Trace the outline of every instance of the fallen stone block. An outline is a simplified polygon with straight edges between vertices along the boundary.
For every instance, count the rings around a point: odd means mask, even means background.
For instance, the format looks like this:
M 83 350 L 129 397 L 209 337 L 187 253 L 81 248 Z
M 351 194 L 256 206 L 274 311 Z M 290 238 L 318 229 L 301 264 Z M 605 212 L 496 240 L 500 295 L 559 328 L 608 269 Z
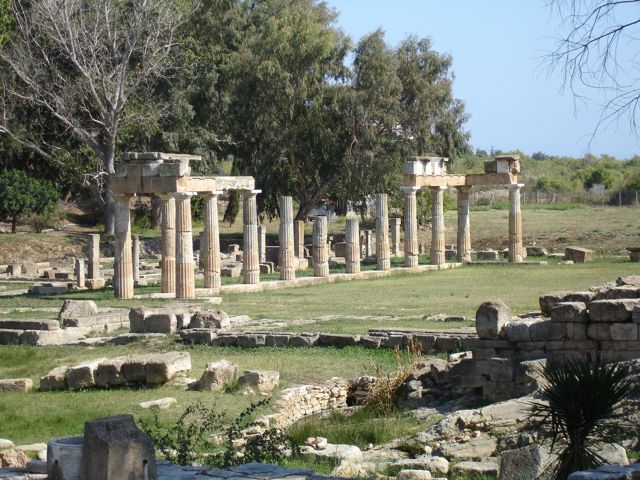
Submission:
M 176 404 L 177 400 L 172 397 L 167 397 L 161 399 L 143 402 L 139 403 L 139 407 L 144 409 L 148 409 L 155 408 L 162 410 L 167 409 Z
M 156 313 L 146 316 L 143 321 L 145 333 L 157 333 L 168 334 L 176 332 L 177 328 L 177 319 L 175 313 Z
M 501 455 L 499 480 L 528 480 L 541 477 L 545 471 L 554 461 L 555 457 L 550 454 L 546 448 L 538 445 L 529 446 L 512 450 L 503 451 Z
M 20 337 L 24 332 L 23 330 L 11 329 L 0 329 L 0 345 L 4 345 L 19 344 L 20 342 Z
M 63 322 L 66 320 L 90 316 L 98 314 L 98 308 L 96 304 L 93 300 L 80 300 L 66 299 L 64 302 L 58 315 L 58 321 Z
M 539 320 L 531 323 L 529 330 L 531 338 L 531 341 L 536 342 L 545 341 L 560 340 L 567 337 L 567 329 L 566 324 L 559 322 L 555 322 L 551 320 Z
M 526 246 L 527 257 L 528 256 L 539 257 L 546 256 L 548 255 L 548 251 L 546 248 L 539 246 Z
M 60 330 L 60 324 L 57 320 L 47 319 L 4 319 L 0 321 L 0 329 L 27 330 Z
M 168 352 L 163 354 L 153 355 L 147 359 L 145 367 L 145 378 L 147 384 L 162 384 L 167 382 L 172 379 L 175 375 L 182 372 L 186 372 L 191 370 L 191 361 L 189 352 Z
M 225 385 L 233 383 L 237 379 L 239 370 L 238 365 L 223 359 L 215 362 L 208 363 L 198 383 L 198 389 L 203 390 L 218 391 L 223 389 Z
M 88 289 L 93 290 L 100 289 L 104 288 L 106 284 L 106 280 L 103 278 L 90 278 L 85 280 L 85 284 Z
M 255 370 L 257 371 L 244 371 L 242 375 L 238 379 L 238 383 L 241 389 L 247 389 L 259 393 L 272 391 L 279 385 L 279 372 L 277 371 Z
M 221 310 L 206 310 L 204 311 L 199 311 L 192 316 L 189 325 L 189 329 L 199 328 L 203 328 L 223 330 L 228 330 L 230 327 L 230 322 L 228 314 Z
M 613 341 L 633 341 L 638 340 L 639 336 L 638 335 L 638 324 L 634 323 L 611 323 L 610 326 L 610 336 Z
M 236 278 L 240 277 L 242 272 L 242 268 L 241 263 L 240 265 L 230 266 L 226 266 L 221 268 L 221 276 L 224 277 Z
M 67 329 L 49 330 L 25 330 L 20 336 L 20 344 L 33 346 L 62 345 L 76 341 L 84 337 L 85 332 L 76 330 Z
M 586 304 L 582 302 L 558 302 L 551 310 L 551 320 L 555 322 L 561 322 L 584 323 L 588 322 L 589 319 Z
M 124 385 L 126 382 L 121 368 L 128 358 L 129 357 L 123 356 L 121 357 L 116 357 L 102 362 L 95 368 L 94 377 L 95 385 L 99 387 L 107 387 Z
M 338 334 L 321 333 L 318 339 L 318 343 L 322 345 L 339 347 L 352 346 L 357 345 L 360 340 L 360 335 Z
M 592 262 L 595 258 L 595 251 L 586 248 L 571 246 L 573 247 L 565 247 L 565 259 L 572 262 L 579 263 Z
M 608 300 L 631 299 L 640 299 L 640 287 L 633 285 L 623 285 L 609 288 L 605 288 L 597 292 L 593 299 L 594 300 Z
M 486 250 L 481 250 L 477 252 L 477 260 L 482 261 L 498 261 L 500 258 L 500 253 L 497 251 L 490 249 Z
M 266 334 L 265 337 L 265 345 L 271 347 L 284 347 L 289 346 L 290 334 Z
M 67 389 L 67 373 L 68 367 L 62 366 L 53 369 L 48 373 L 40 378 L 40 383 L 39 390 L 44 391 L 63 390 Z
M 593 292 L 588 291 L 582 292 L 575 292 L 561 291 L 559 292 L 554 292 L 543 295 L 539 297 L 539 303 L 542 314 L 549 316 L 553 307 L 560 302 L 582 302 L 587 304 L 593 300 L 596 294 Z
M 94 374 L 99 364 L 107 360 L 106 358 L 100 358 L 98 359 L 90 360 L 79 364 L 67 370 L 67 385 L 70 390 L 77 390 L 85 388 L 89 388 L 95 386 L 95 381 Z
M 495 477 L 498 473 L 498 464 L 486 462 L 468 461 L 463 461 L 456 464 L 452 467 L 451 471 L 460 474 L 470 476 L 490 476 Z
M 68 286 L 56 286 L 52 284 L 45 284 L 43 285 L 35 285 L 29 288 L 28 293 L 30 295 L 56 295 L 61 294 L 68 293 Z
M 294 347 L 305 347 L 314 346 L 318 344 L 319 334 L 301 334 L 299 335 L 292 335 L 289 340 L 289 346 Z
M 127 357 L 124 361 L 121 368 L 121 374 L 127 384 L 144 384 L 146 381 L 146 364 L 148 360 L 155 356 L 155 354 L 144 354 L 142 355 L 132 355 Z
M 236 345 L 240 347 L 249 347 L 264 346 L 266 342 L 266 334 L 245 334 L 243 335 L 237 335 L 236 340 Z
M 198 344 L 211 345 L 214 339 L 217 335 L 215 329 L 199 328 L 193 329 L 189 328 L 189 329 L 180 330 L 179 334 L 182 340 L 186 343 Z
M 29 378 L 19 378 L 15 379 L 0 379 L 0 392 L 28 392 L 32 390 L 33 386 L 33 381 Z
M 640 304 L 640 300 L 598 300 L 594 301 L 589 304 L 589 317 L 592 322 L 624 322 L 631 321 L 633 309 Z
M 480 339 L 500 339 L 504 326 L 511 320 L 512 316 L 511 310 L 505 303 L 500 300 L 484 302 L 478 309 L 476 313 L 476 330 Z

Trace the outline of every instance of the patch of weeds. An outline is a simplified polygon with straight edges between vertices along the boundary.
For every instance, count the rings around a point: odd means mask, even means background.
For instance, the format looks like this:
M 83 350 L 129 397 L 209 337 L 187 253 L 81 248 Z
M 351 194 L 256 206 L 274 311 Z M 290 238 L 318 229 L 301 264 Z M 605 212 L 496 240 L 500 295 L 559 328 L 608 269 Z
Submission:
M 396 448 L 401 451 L 406 453 L 413 457 L 424 454 L 424 446 L 414 438 L 410 439 L 406 439 L 400 442 Z

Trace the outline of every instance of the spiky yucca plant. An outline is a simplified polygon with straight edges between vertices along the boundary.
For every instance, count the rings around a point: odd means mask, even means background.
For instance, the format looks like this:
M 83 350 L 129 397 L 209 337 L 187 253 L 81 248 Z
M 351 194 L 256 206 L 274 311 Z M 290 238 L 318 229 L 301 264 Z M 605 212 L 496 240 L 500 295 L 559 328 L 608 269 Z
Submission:
M 543 370 L 542 374 L 547 383 L 541 390 L 541 401 L 533 402 L 529 419 L 535 430 L 541 434 L 542 439 L 550 442 L 552 453 L 557 454 L 557 462 L 550 466 L 554 479 L 565 480 L 573 471 L 594 469 L 605 462 L 596 452 L 598 446 L 607 443 L 613 443 L 625 424 L 620 408 L 623 401 L 631 396 L 632 386 L 627 379 L 629 371 L 626 366 L 619 364 L 605 364 L 599 361 L 570 360 L 562 364 L 548 364 Z

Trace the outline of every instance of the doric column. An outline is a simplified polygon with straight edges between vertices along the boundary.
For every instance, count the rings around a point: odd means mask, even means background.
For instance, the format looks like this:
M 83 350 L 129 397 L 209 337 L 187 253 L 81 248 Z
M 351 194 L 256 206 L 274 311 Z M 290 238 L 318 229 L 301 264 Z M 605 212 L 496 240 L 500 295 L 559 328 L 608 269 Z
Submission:
M 223 192 L 217 191 L 203 193 L 204 203 L 204 236 L 203 240 L 204 246 L 204 251 L 201 246 L 201 255 L 203 255 L 204 287 L 218 289 L 221 285 L 221 267 L 218 214 L 218 197 Z
M 417 267 L 419 263 L 418 228 L 417 227 L 417 201 L 416 194 L 420 187 L 413 187 L 409 186 L 402 188 L 405 197 L 404 212 L 404 260 L 405 267 Z
M 444 204 L 444 191 L 447 187 L 442 187 L 429 187 L 431 192 L 432 200 L 432 228 L 431 257 L 431 264 L 436 265 L 441 265 L 445 264 L 445 238 L 444 215 L 443 202 Z
M 312 249 L 314 276 L 319 277 L 325 277 L 329 276 L 327 237 L 328 228 L 326 216 L 319 216 L 315 218 L 313 226 Z
M 133 274 L 134 282 L 138 282 L 140 278 L 140 270 L 139 266 L 140 262 L 140 241 L 138 235 L 134 235 L 132 238 L 132 262 Z
M 74 267 L 77 287 L 81 288 L 85 288 L 85 263 L 83 258 L 75 258 L 75 262 Z
M 395 256 L 400 255 L 400 240 L 401 222 L 401 218 L 395 217 L 390 218 L 391 250 L 391 254 Z
M 88 237 L 87 249 L 88 261 L 88 279 L 97 279 L 101 277 L 100 270 L 100 234 L 89 234 Z
M 175 199 L 176 220 L 175 225 L 175 291 L 177 299 L 186 299 L 195 298 L 195 283 L 192 228 L 191 203 L 191 197 L 195 194 L 190 192 L 179 192 L 173 194 Z
M 175 198 L 168 194 L 157 195 L 161 201 L 161 251 L 162 255 L 161 264 L 161 291 L 164 293 L 175 293 L 176 273 L 175 253 L 176 237 L 175 223 L 176 217 Z
M 246 190 L 242 192 L 243 196 L 243 273 L 245 284 L 257 284 L 260 280 L 259 253 L 258 234 L 256 196 L 262 190 Z
M 113 286 L 115 293 L 115 297 L 121 299 L 129 299 L 133 298 L 134 292 L 134 284 L 132 268 L 132 252 L 131 237 L 130 214 L 130 200 L 133 195 L 127 194 L 114 194 L 112 197 L 114 201 L 115 209 L 114 242 L 114 267 Z
M 390 265 L 389 231 L 388 210 L 388 198 L 387 194 L 382 193 L 375 196 L 376 210 L 376 247 L 377 269 L 380 270 L 390 270 Z
M 294 222 L 294 244 L 295 256 L 300 259 L 305 258 L 304 249 L 304 242 L 305 222 L 302 220 L 298 220 Z
M 280 196 L 280 205 L 279 252 L 279 258 L 280 280 L 291 280 L 295 279 L 295 275 L 296 265 L 294 247 L 293 203 L 292 196 Z
M 345 237 L 346 243 L 346 259 L 345 257 L 346 265 L 346 273 L 356 273 L 360 272 L 360 250 L 359 227 L 359 222 L 357 217 L 348 217 L 346 220 L 346 233 Z
M 509 190 L 509 262 L 514 263 L 519 263 L 523 262 L 523 250 L 521 202 L 520 199 L 520 189 L 525 185 L 521 184 L 517 184 L 508 186 Z
M 266 227 L 263 225 L 258 225 L 258 241 L 259 263 L 266 262 Z
M 198 244 L 199 244 L 198 257 L 198 262 L 197 271 L 201 271 L 204 272 L 204 261 L 205 251 L 206 247 L 205 234 L 204 230 L 200 232 Z
M 471 262 L 471 244 L 470 227 L 469 204 L 469 195 L 471 187 L 469 186 L 464 186 L 462 187 L 456 187 L 457 191 L 457 213 L 458 217 L 457 242 L 457 260 L 460 262 Z
M 370 230 L 366 230 L 365 233 L 365 258 L 370 258 L 372 254 L 372 231 Z

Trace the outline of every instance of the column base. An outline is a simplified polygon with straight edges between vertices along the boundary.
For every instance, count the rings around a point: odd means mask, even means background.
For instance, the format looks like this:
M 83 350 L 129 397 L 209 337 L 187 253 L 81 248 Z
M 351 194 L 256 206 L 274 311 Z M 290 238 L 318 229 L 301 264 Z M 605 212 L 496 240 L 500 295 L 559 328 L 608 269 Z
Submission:
M 408 255 L 404 257 L 404 263 L 405 267 L 412 268 L 417 267 L 419 264 L 419 257 L 416 255 Z

